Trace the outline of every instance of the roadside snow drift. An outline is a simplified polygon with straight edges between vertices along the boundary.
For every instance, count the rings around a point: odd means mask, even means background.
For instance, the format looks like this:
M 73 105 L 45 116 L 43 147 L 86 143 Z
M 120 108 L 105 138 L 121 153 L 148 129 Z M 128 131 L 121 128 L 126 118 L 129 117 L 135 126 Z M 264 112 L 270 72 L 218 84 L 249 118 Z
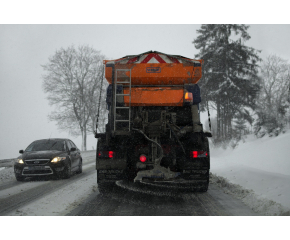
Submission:
M 290 205 L 290 131 L 277 137 L 265 137 L 258 140 L 254 135 L 250 135 L 233 150 L 230 146 L 225 150 L 221 148 L 215 148 L 211 147 L 211 161 L 212 183 L 220 186 L 230 193 L 243 200 L 243 202 L 249 206 L 255 211 L 263 215 L 289 215 Z

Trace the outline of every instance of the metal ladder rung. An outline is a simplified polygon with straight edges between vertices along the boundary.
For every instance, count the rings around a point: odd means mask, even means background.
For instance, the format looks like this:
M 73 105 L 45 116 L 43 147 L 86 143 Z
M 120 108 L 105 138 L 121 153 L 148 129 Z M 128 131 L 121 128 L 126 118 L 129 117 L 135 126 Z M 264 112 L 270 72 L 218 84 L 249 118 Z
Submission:
M 130 122 L 130 120 L 117 120 L 116 118 L 115 122 Z
M 128 128 L 126 125 L 125 130 L 126 131 L 130 132 L 131 114 L 131 69 L 116 69 L 116 72 L 114 86 L 115 91 L 114 110 L 114 131 L 118 132 L 119 131 L 123 131 L 124 133 L 124 126 L 120 126 L 120 124 L 117 128 L 116 124 L 121 122 L 128 123 Z M 120 96 L 127 96 L 129 99 L 129 106 L 127 107 L 117 107 L 117 97 L 119 97 Z M 119 110 L 120 109 L 124 109 L 129 110 L 128 113 L 128 117 L 129 118 L 125 117 L 126 120 L 125 121 L 123 117 L 123 120 L 117 120 L 117 110 Z M 130 72 L 130 74 L 129 78 L 124 80 L 118 81 L 118 72 L 121 71 Z M 125 86 L 127 87 L 125 88 L 129 88 L 129 93 L 126 94 L 122 93 L 117 93 L 117 85 L 119 84 Z M 124 88 L 123 86 L 123 90 L 124 92 Z
M 117 81 L 117 85 L 119 83 L 128 83 L 129 85 L 130 81 Z
M 116 96 L 130 96 L 130 94 L 116 94 Z

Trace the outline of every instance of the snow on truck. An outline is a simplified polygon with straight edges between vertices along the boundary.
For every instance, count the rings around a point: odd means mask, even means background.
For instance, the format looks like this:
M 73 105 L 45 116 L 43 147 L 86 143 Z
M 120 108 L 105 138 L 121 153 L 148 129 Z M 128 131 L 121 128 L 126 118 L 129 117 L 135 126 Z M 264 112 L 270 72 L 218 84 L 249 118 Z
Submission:
M 105 133 L 95 133 L 95 137 L 98 138 L 96 157 L 97 183 L 100 191 L 104 191 L 110 184 L 120 180 L 127 180 L 137 182 L 166 183 L 180 186 L 184 184 L 201 191 L 207 191 L 209 182 L 210 156 L 208 140 L 211 136 L 211 132 L 204 132 L 199 113 L 200 89 L 197 83 L 202 78 L 202 66 L 203 60 L 195 60 L 180 56 L 166 54 L 154 51 L 150 51 L 137 55 L 132 55 L 114 60 L 104 60 L 105 68 L 105 77 L 109 84 L 106 97 L 107 109 L 109 110 Z

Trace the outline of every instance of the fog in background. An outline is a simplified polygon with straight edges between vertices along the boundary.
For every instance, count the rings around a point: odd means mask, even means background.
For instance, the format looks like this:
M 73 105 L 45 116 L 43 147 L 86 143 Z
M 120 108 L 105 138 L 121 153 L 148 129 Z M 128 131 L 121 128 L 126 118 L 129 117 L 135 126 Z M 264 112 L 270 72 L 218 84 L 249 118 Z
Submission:
M 114 59 L 129 55 L 142 53 L 151 50 L 193 58 L 197 51 L 192 43 L 197 36 L 196 30 L 202 25 L 186 24 L 173 24 L 163 25 L 157 24 L 139 25 L 117 25 L 103 24 L 81 25 L 18 25 L 0 24 L 0 159 L 18 157 L 18 151 L 25 148 L 34 140 L 46 138 L 69 138 L 74 141 L 79 148 L 81 147 L 81 137 L 76 138 L 59 130 L 54 122 L 49 122 L 47 116 L 55 108 L 49 105 L 42 88 L 42 76 L 44 72 L 41 66 L 48 63 L 48 58 L 54 54 L 57 49 L 70 47 L 73 43 L 76 46 L 86 44 L 98 50 L 109 59 Z M 248 32 L 252 38 L 244 44 L 263 51 L 259 57 L 264 58 L 270 54 L 275 54 L 290 61 L 290 50 L 289 46 L 290 32 L 290 24 L 260 25 L 250 25 Z M 95 149 L 97 141 L 93 135 L 88 135 L 87 144 L 87 150 Z

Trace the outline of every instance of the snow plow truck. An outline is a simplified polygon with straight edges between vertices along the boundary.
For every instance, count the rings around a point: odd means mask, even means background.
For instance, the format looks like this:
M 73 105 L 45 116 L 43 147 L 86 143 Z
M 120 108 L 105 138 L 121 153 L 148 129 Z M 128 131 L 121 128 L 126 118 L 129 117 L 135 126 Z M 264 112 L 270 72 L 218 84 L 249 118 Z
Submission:
M 203 60 L 195 60 L 176 55 L 171 55 L 154 51 L 150 51 L 137 55 L 132 55 L 114 60 L 104 60 L 105 70 L 105 77 L 109 84 L 106 95 L 106 101 L 108 113 L 108 122 L 104 133 L 95 133 L 95 137 L 98 138 L 96 157 L 97 183 L 100 193 L 105 191 L 113 183 L 119 180 L 154 184 L 159 183 L 177 186 L 189 186 L 199 191 L 207 191 L 209 183 L 210 155 L 208 139 L 212 133 L 203 131 L 203 127 L 200 122 L 199 103 L 201 102 L 200 89 L 197 83 L 202 78 L 202 66 Z

